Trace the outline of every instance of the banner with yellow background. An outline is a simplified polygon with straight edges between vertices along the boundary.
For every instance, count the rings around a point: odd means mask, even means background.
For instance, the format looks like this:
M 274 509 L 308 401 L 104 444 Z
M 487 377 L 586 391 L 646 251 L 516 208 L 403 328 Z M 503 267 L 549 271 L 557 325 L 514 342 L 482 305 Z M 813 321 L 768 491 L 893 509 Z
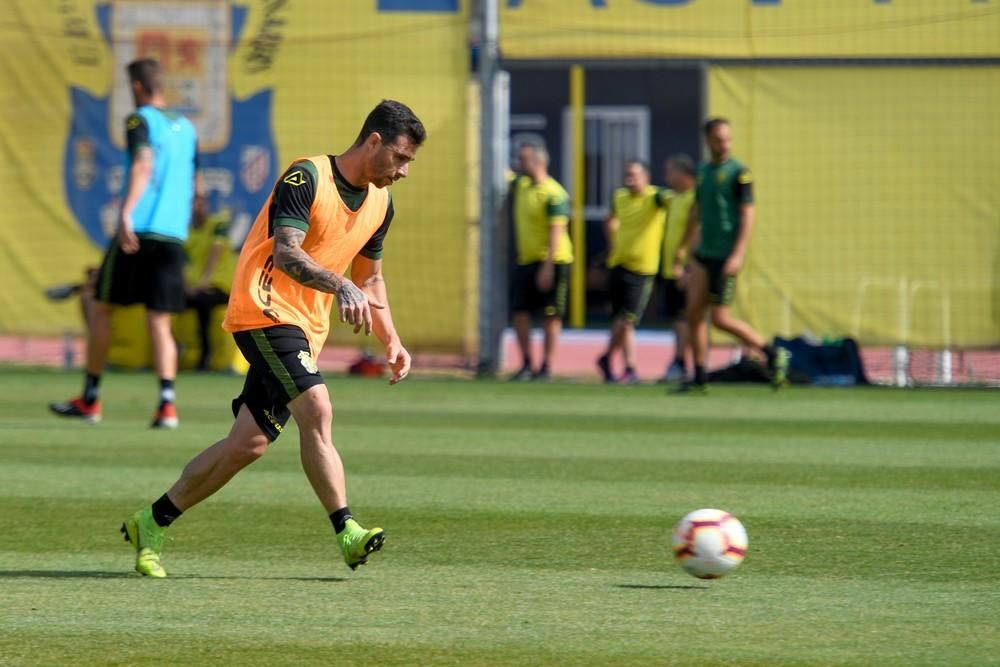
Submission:
M 628 58 L 699 57 L 725 58 L 902 57 L 983 57 L 1000 55 L 1000 5 L 977 0 L 501 0 L 501 49 L 504 57 L 520 59 L 563 58 Z
M 1000 102 L 1000 67 L 711 67 L 709 112 L 732 120 L 735 155 L 750 166 L 754 179 L 756 216 L 747 269 L 740 276 L 736 308 L 762 331 L 788 335 L 808 331 L 820 335 L 853 335 L 863 342 L 937 347 L 997 345 L 1000 340 L 1000 136 L 995 126 Z
M 131 1 L 59 0 L 44 3 L 12 0 L 0 25 L 0 201 L 0 333 L 53 334 L 79 327 L 76 306 L 46 301 L 45 287 L 79 280 L 86 265 L 95 265 L 114 230 L 123 177 L 124 118 L 133 106 L 123 66 L 135 57 L 156 56 L 167 70 L 168 102 L 192 118 L 198 130 L 201 168 L 214 207 L 231 211 L 236 241 L 242 239 L 279 172 L 295 157 L 338 152 L 351 145 L 367 112 L 384 97 L 398 99 L 410 105 L 426 124 L 429 137 L 407 179 L 393 188 L 396 216 L 386 242 L 385 271 L 397 325 L 411 348 L 459 351 L 465 343 L 466 197 L 463 183 L 466 167 L 465 95 L 468 76 L 467 14 L 460 0 L 353 0 L 346 2 L 179 0 Z M 330 339 L 335 344 L 352 344 L 356 339 L 338 329 Z

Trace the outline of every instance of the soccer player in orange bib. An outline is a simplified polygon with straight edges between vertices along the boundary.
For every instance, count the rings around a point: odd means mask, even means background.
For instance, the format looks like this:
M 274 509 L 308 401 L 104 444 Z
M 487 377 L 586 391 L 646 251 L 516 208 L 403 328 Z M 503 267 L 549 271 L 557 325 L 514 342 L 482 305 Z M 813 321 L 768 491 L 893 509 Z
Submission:
M 167 576 L 159 560 L 166 528 L 184 512 L 222 488 L 234 475 L 261 456 L 279 435 L 291 415 L 300 430 L 300 454 L 305 474 L 330 518 L 345 561 L 352 570 L 367 562 L 369 554 L 380 549 L 385 536 L 381 528 L 363 529 L 348 510 L 344 469 L 331 435 L 332 405 L 315 361 L 328 335 L 330 312 L 336 299 L 340 320 L 377 337 L 384 346 L 391 373 L 390 385 L 406 378 L 411 361 L 393 325 L 381 268 L 383 240 L 395 213 L 387 186 L 408 175 L 409 164 L 427 135 L 422 123 L 406 105 L 385 99 L 368 116 L 354 144 L 340 156 L 324 155 L 295 160 L 278 180 L 254 223 L 240 254 L 224 325 L 251 366 L 241 393 L 232 403 L 235 422 L 227 436 L 192 459 L 173 486 L 150 506 L 136 512 L 125 521 L 121 531 L 136 549 L 136 570 L 146 576 Z M 351 267 L 351 280 L 342 276 Z

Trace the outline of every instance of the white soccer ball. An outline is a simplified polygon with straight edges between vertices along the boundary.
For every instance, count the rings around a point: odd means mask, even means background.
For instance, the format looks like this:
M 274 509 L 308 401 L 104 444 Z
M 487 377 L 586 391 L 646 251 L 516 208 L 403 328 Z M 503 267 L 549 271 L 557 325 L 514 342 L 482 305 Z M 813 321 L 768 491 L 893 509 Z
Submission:
M 693 576 L 704 579 L 720 578 L 735 568 L 744 560 L 748 546 L 748 537 L 744 527 L 740 521 L 725 511 L 714 509 L 699 509 L 684 516 L 674 527 L 672 538 L 674 555 L 682 568 Z

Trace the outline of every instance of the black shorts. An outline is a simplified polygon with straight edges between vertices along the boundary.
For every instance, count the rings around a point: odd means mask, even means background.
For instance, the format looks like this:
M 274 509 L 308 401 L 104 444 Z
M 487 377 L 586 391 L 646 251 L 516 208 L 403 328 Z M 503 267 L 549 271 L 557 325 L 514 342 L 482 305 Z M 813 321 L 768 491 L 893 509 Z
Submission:
M 685 318 L 686 300 L 686 291 L 680 288 L 675 279 L 668 279 L 660 277 L 657 281 L 659 284 L 662 297 L 664 319 L 670 322 Z
M 730 305 L 735 297 L 736 275 L 725 275 L 722 270 L 727 259 L 720 259 L 708 258 L 695 254 L 694 258 L 706 271 L 708 275 L 708 292 L 709 302 L 716 305 Z
M 647 307 L 654 282 L 654 276 L 635 273 L 617 265 L 610 270 L 609 279 L 609 292 L 613 319 L 622 318 L 633 324 L 638 324 Z
M 544 292 L 537 289 L 536 276 L 543 264 L 542 262 L 516 266 L 513 285 L 512 311 L 517 312 L 536 312 L 541 311 L 545 317 L 563 317 L 566 311 L 570 270 L 570 264 L 554 264 L 554 284 L 552 289 Z
M 250 365 L 241 394 L 232 401 L 233 415 L 237 416 L 241 405 L 245 404 L 258 425 L 271 442 L 276 440 L 290 417 L 287 404 L 307 389 L 324 382 L 312 357 L 307 339 L 300 328 L 292 325 L 279 325 L 271 327 L 233 333 L 238 348 Z
M 183 273 L 186 257 L 183 246 L 180 242 L 140 237 L 139 251 L 131 255 L 124 253 L 115 238 L 107 252 L 98 271 L 95 294 L 97 301 L 124 306 L 140 303 L 150 310 L 163 312 L 178 313 L 185 309 L 186 301 Z

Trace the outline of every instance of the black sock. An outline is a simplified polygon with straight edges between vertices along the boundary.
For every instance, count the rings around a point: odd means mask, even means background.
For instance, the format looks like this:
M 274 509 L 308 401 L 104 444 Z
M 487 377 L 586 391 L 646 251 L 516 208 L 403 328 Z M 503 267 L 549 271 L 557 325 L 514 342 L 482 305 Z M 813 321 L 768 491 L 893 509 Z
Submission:
M 696 363 L 694 370 L 694 384 L 706 384 L 706 376 L 705 367 L 702 365 L 697 365 Z
M 182 510 L 176 507 L 167 495 L 168 494 L 164 494 L 152 504 L 152 514 L 155 522 L 160 526 L 165 528 L 171 525 L 171 523 L 181 516 Z
M 335 511 L 329 515 L 330 520 L 337 535 L 345 529 L 347 520 L 348 520 L 353 518 L 348 507 L 346 506 Z
M 631 366 L 626 366 L 625 371 L 626 374 L 635 374 L 635 368 Z
M 174 380 L 168 379 L 160 378 L 159 382 L 160 386 L 160 407 L 167 403 L 173 403 L 176 399 L 174 388 Z
M 768 365 L 770 367 L 774 366 L 775 355 L 776 357 L 776 352 L 773 346 L 769 344 L 762 346 L 762 350 L 766 356 Z
M 85 384 L 82 398 L 84 403 L 89 406 L 93 404 L 99 397 L 99 387 L 101 376 L 87 373 L 85 377 Z
M 685 363 L 683 355 L 676 355 L 673 360 L 671 365 L 675 365 L 681 367 L 679 368 L 685 369 Z

